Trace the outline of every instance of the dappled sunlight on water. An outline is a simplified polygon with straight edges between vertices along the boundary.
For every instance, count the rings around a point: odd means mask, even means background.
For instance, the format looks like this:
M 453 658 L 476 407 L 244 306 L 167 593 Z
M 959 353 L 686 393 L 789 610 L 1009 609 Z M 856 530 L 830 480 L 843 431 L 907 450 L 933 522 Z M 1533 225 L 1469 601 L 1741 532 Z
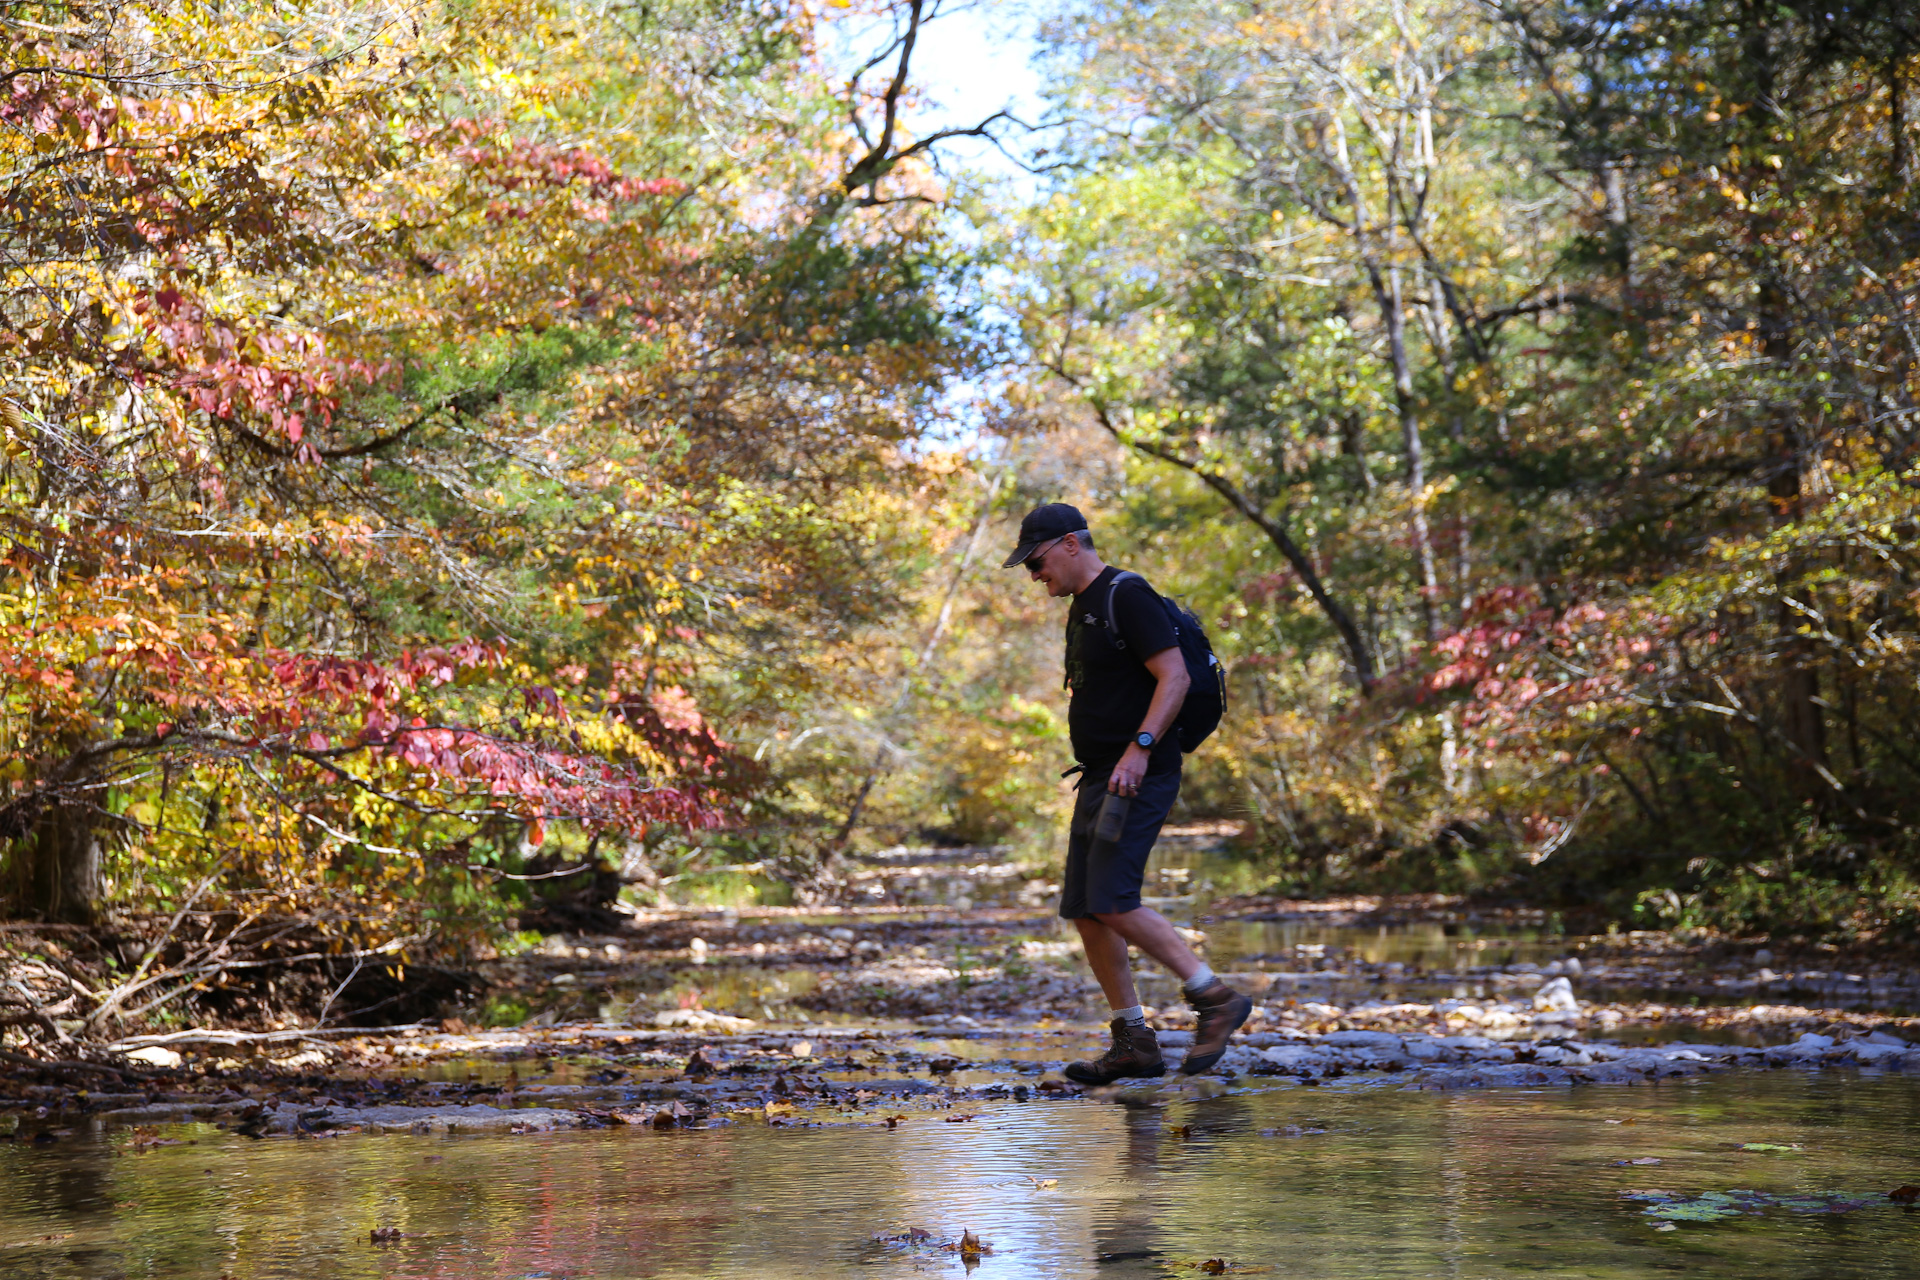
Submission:
M 197 1143 L 136 1150 L 130 1132 L 79 1130 L 44 1147 L 23 1139 L 0 1146 L 0 1273 L 10 1277 L 750 1277 L 964 1275 L 962 1260 L 941 1248 L 970 1228 L 989 1244 L 978 1278 L 1195 1275 L 1208 1258 L 1289 1277 L 1508 1276 L 1910 1277 L 1920 1242 L 1920 1213 L 1884 1200 L 1886 1190 L 1919 1180 L 1920 1080 L 1775 1071 L 1636 1088 L 1432 1094 L 1376 1087 L 1268 1088 L 1136 1108 L 1089 1101 L 982 1105 L 966 1123 L 921 1110 L 899 1125 L 775 1130 L 756 1122 L 668 1134 L 629 1129 L 513 1136 L 249 1141 L 204 1126 L 167 1131 Z M 1784 1210 L 1668 1228 L 1623 1192 L 1652 1188 L 1687 1196 L 1714 1190 L 1850 1194 L 1871 1202 L 1845 1215 L 1800 1215 Z M 921 1227 L 925 1241 L 874 1242 Z M 371 1243 L 374 1228 L 398 1228 L 399 1240 Z M 1746 1142 L 1800 1150 L 1741 1151 Z

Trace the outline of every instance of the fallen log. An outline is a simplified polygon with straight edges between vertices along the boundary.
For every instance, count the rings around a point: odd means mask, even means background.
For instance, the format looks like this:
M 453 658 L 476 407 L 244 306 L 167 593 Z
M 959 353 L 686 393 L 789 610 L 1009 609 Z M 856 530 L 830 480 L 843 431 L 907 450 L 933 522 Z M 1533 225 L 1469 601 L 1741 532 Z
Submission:
M 334 1037 L 382 1036 L 400 1034 L 410 1031 L 438 1030 L 437 1024 L 411 1023 L 384 1027 L 362 1028 L 358 1027 L 289 1029 L 266 1032 L 251 1032 L 193 1029 L 174 1032 L 137 1035 L 114 1041 L 105 1046 L 111 1052 L 124 1052 L 138 1048 L 187 1044 L 211 1044 L 228 1046 L 283 1043 Z

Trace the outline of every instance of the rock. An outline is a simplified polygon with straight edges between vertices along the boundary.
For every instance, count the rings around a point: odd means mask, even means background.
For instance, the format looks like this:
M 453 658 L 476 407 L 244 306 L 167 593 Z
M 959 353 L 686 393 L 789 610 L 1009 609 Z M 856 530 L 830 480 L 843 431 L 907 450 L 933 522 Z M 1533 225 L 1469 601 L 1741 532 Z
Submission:
M 843 927 L 836 927 L 825 930 L 825 936 L 832 940 L 842 942 L 853 942 L 856 936 L 853 930 Z
M 1754 982 L 1762 984 L 1768 984 L 1778 980 L 1779 976 L 1769 968 L 1761 967 L 1754 975 Z
M 1753 960 L 1756 964 L 1764 966 L 1770 965 L 1775 957 L 1769 948 L 1760 948 L 1753 953 Z
M 1573 993 L 1568 977 L 1560 976 L 1551 979 L 1535 992 L 1532 1005 L 1536 1011 L 1547 1012 L 1578 1013 L 1579 1004 Z
M 318 1049 L 311 1049 L 299 1053 L 270 1060 L 277 1066 L 284 1069 L 300 1070 L 324 1066 L 331 1060 L 325 1052 Z
M 1402 1037 L 1389 1032 L 1352 1030 L 1334 1032 L 1320 1037 L 1320 1043 L 1337 1048 L 1361 1048 L 1389 1052 L 1396 1055 L 1405 1052 Z
M 129 1060 L 158 1068 L 172 1069 L 182 1067 L 184 1060 L 180 1053 L 164 1046 L 154 1045 L 136 1049 L 124 1054 Z
M 1190 1046 L 1193 1040 L 1193 1032 L 1189 1030 L 1168 1029 L 1164 1030 L 1156 1029 L 1156 1040 L 1163 1048 L 1172 1047 L 1176 1048 Z
M 1860 1063 L 1876 1065 L 1902 1057 L 1907 1051 L 1905 1045 L 1891 1045 L 1874 1043 L 1869 1040 L 1863 1039 L 1854 1041 L 1847 1046 L 1854 1058 Z
M 698 1009 L 677 1009 L 656 1014 L 652 1020 L 654 1026 L 662 1028 L 692 1028 L 702 1030 L 728 1032 L 743 1032 L 754 1028 L 757 1024 L 754 1020 L 735 1017 Z
M 1579 957 L 1568 957 L 1563 962 L 1563 972 L 1572 976 L 1580 976 L 1583 972 L 1583 965 Z
M 1323 1068 L 1326 1059 L 1315 1050 L 1302 1046 L 1289 1045 L 1270 1048 L 1260 1052 L 1260 1057 L 1271 1066 L 1286 1071 Z
M 709 953 L 709 945 L 704 938 L 696 936 L 689 941 L 690 960 L 697 965 L 704 965 L 707 961 Z
M 1884 1031 L 1877 1030 L 1862 1038 L 1866 1043 L 1903 1049 L 1912 1047 L 1907 1042 Z
M 1795 1049 L 1814 1049 L 1823 1050 L 1831 1047 L 1836 1043 L 1833 1037 L 1809 1032 L 1804 1034 L 1791 1047 Z

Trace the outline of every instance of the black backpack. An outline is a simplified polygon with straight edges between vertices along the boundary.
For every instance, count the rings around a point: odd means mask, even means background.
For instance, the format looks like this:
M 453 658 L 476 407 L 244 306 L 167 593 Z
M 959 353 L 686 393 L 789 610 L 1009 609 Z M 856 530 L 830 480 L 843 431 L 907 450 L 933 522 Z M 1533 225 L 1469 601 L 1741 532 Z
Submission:
M 1199 620 L 1189 609 L 1155 592 L 1170 617 L 1191 683 L 1174 724 L 1183 753 L 1192 753 L 1217 728 L 1225 711 L 1227 685 L 1225 669 L 1216 656 Z M 1104 625 L 1115 646 L 1125 650 L 1127 644 L 1114 623 L 1113 603 L 1118 584 L 1127 579 L 1146 580 L 1132 571 L 1120 571 L 1109 584 Z

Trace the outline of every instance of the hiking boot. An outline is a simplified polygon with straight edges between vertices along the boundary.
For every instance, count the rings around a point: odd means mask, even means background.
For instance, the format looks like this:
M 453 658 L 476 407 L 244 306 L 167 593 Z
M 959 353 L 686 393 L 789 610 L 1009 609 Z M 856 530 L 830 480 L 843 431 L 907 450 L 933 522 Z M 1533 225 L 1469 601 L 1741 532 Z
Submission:
M 1130 1025 L 1125 1020 L 1116 1018 L 1109 1024 L 1113 1043 L 1106 1053 L 1091 1061 L 1074 1062 L 1066 1066 L 1063 1073 L 1069 1080 L 1085 1085 L 1104 1085 L 1123 1078 L 1157 1077 L 1165 1074 L 1166 1068 L 1153 1028 L 1143 1025 Z
M 1223 1055 L 1229 1038 L 1249 1017 L 1253 1007 L 1251 999 L 1217 980 L 1204 990 L 1187 996 L 1188 1002 L 1196 1011 L 1197 1022 L 1191 1047 L 1181 1066 L 1182 1074 L 1196 1075 L 1214 1066 Z

